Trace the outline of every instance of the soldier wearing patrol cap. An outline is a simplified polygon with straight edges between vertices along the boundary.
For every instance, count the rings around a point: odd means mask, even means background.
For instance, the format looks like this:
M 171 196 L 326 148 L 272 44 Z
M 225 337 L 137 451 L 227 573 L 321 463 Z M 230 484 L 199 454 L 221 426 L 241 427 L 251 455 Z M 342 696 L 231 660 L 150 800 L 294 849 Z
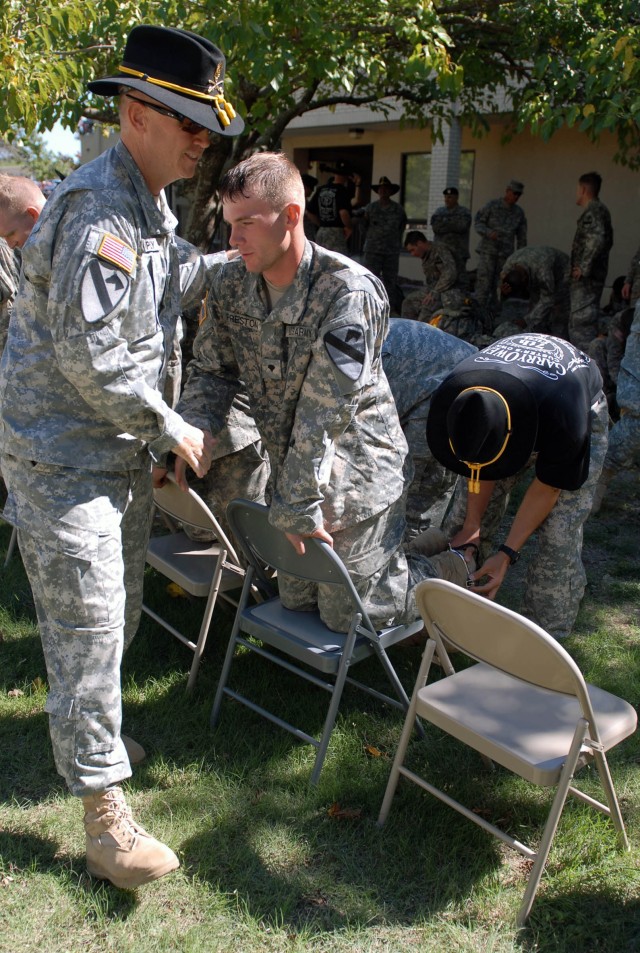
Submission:
M 212 436 L 187 423 L 162 400 L 161 392 L 181 305 L 202 295 L 206 276 L 225 255 L 204 257 L 182 245 L 179 258 L 174 219 L 162 190 L 171 182 L 193 175 L 212 134 L 235 135 L 244 127 L 224 93 L 225 56 L 211 42 L 188 31 L 141 25 L 131 31 L 117 75 L 90 83 L 91 91 L 119 98 L 121 140 L 113 149 L 69 175 L 51 196 L 23 249 L 23 270 L 0 375 L 1 467 L 9 490 L 4 517 L 14 524 L 33 593 L 48 672 L 49 692 L 46 704 L 56 765 L 72 793 L 84 801 L 88 871 L 123 888 L 136 887 L 178 867 L 174 852 L 147 834 L 133 819 L 120 785 L 131 774 L 129 754 L 121 735 L 120 665 L 123 651 L 135 633 L 139 619 L 151 494 L 151 461 L 171 449 L 201 476 L 210 463 Z
M 497 296 L 499 275 L 506 259 L 517 248 L 521 248 L 527 245 L 527 222 L 525 214 L 521 207 L 517 204 L 524 190 L 523 182 L 513 179 L 507 183 L 504 196 L 487 202 L 476 214 L 474 222 L 475 231 L 480 235 L 480 242 L 477 249 L 478 260 L 475 297 L 482 306 L 497 311 Z
M 466 291 L 467 286 L 466 263 L 470 256 L 469 249 L 469 240 L 472 217 L 469 209 L 459 204 L 459 189 L 454 186 L 449 186 L 443 190 L 444 205 L 436 209 L 432 215 L 430 222 L 435 240 L 447 246 L 452 253 L 456 262 L 457 270 L 457 286 Z

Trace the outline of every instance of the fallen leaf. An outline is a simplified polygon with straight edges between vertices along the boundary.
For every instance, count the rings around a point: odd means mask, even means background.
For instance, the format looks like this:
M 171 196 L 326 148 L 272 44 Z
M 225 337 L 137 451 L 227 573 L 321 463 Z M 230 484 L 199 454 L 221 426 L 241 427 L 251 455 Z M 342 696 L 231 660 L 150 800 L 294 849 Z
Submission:
M 184 589 L 177 584 L 172 582 L 167 585 L 166 591 L 170 597 L 175 598 L 184 598 L 188 596 Z
M 14 698 L 21 697 L 25 694 L 24 693 L 23 691 L 19 689 L 13 689 L 8 691 L 7 695 L 10 697 Z
M 362 809 L 342 808 L 338 802 L 334 802 L 328 810 L 328 816 L 341 820 L 357 820 L 361 818 L 362 813 Z
M 373 745 L 365 745 L 365 752 L 373 757 L 382 757 L 382 752 L 378 748 Z

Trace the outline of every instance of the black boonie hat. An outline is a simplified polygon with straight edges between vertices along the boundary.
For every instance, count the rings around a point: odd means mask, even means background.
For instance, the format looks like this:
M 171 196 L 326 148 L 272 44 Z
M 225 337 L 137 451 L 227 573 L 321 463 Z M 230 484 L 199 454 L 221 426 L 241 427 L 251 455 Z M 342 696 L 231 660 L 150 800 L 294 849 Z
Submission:
M 140 91 L 167 107 L 209 130 L 224 136 L 234 136 L 243 131 L 244 123 L 224 96 L 225 58 L 221 50 L 208 40 L 192 32 L 173 28 L 142 25 L 134 28 L 128 37 L 118 75 L 93 81 L 88 84 L 89 91 L 105 96 L 116 96 L 122 86 Z

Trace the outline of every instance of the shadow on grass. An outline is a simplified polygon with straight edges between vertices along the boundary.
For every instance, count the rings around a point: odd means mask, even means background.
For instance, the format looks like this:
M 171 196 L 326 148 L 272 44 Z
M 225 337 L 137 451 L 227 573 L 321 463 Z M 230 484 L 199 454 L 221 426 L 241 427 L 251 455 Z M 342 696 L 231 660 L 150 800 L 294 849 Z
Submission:
M 592 882 L 588 888 L 570 889 L 555 897 L 544 895 L 544 881 L 529 918 L 518 937 L 520 949 L 529 953 L 623 953 L 636 953 L 640 948 L 640 901 L 636 899 L 625 899 L 620 892 L 601 883 Z

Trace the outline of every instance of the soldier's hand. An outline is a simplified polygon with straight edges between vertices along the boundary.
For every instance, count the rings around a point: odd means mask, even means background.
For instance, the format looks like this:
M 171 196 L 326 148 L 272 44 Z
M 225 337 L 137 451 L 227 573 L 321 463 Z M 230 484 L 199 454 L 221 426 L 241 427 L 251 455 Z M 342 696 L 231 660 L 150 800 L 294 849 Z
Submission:
M 289 533 L 284 533 L 298 555 L 304 555 L 305 551 L 304 539 L 308 538 L 318 538 L 326 542 L 333 548 L 333 540 L 330 534 L 328 534 L 324 528 L 320 527 L 310 534 L 304 535 Z
M 160 467 L 154 465 L 152 469 L 152 484 L 154 489 L 158 489 L 164 486 L 167 481 L 167 473 L 168 471 L 166 467 Z
M 187 429 L 182 441 L 172 449 L 174 453 L 191 467 L 198 477 L 202 477 L 207 473 L 211 463 L 214 439 L 211 433 L 186 424 Z M 185 483 L 184 473 L 182 478 Z M 178 477 L 176 466 L 176 477 Z

